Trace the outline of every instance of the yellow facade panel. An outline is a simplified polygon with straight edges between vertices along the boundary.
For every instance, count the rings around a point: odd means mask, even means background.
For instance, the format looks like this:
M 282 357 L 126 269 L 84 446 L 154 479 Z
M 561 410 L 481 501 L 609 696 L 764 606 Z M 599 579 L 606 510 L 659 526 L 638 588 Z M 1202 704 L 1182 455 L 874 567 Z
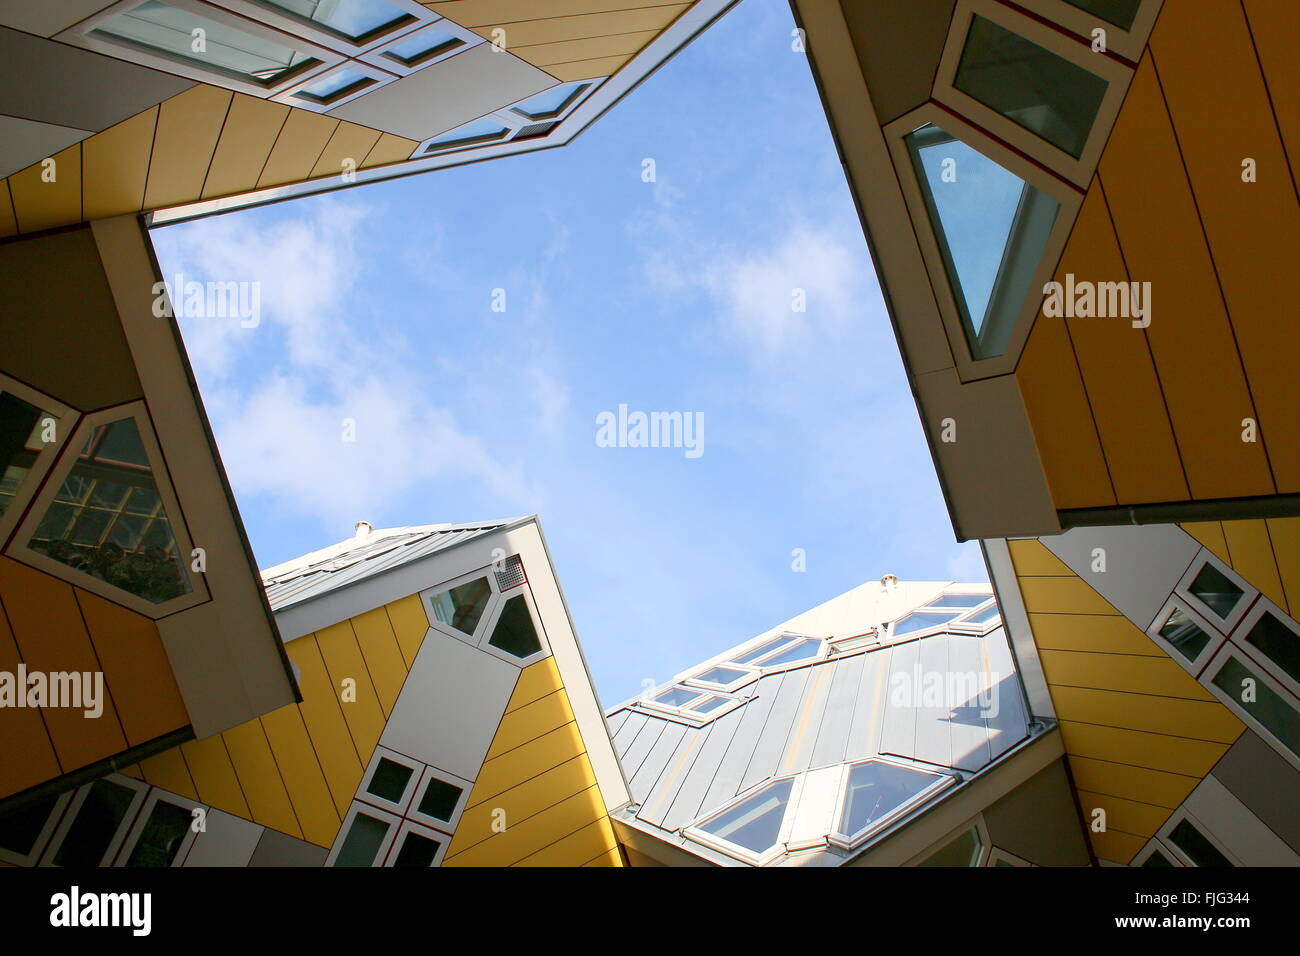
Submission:
M 1088 832 L 1094 852 L 1098 858 L 1126 865 L 1145 846 L 1149 839 L 1120 831 L 1116 828 L 1103 832 Z
M 1085 651 L 1105 655 L 1119 654 L 1168 659 L 1168 654 L 1124 616 L 1083 616 L 1033 613 L 1028 615 L 1032 634 L 1039 651 Z
M 1262 443 L 1241 441 L 1242 420 L 1256 416 L 1186 174 L 1149 55 L 1143 59 L 1106 147 L 1099 174 L 1132 280 L 1152 284 L 1152 323 L 1146 330 L 1193 498 L 1218 498 L 1273 494 L 1275 489 Z M 1142 411 L 1134 402 L 1133 415 Z
M 536 20 L 540 14 L 537 0 L 422 0 L 425 6 L 463 26 L 472 28 L 492 24 Z M 556 18 L 623 10 L 677 5 L 681 0 L 548 0 L 543 10 L 547 16 Z
M 200 801 L 213 807 L 249 819 L 251 814 L 223 739 L 219 734 L 205 739 L 187 742 L 181 748 Z
M 486 758 L 490 760 L 562 726 L 575 719 L 565 691 L 562 689 L 504 715 Z
M 518 48 L 511 46 L 507 35 L 507 46 L 515 55 L 536 66 L 544 68 L 548 65 L 631 55 L 637 53 L 657 35 L 658 31 L 651 30 L 632 33 L 540 44 Z
M 506 709 L 506 713 L 510 713 L 562 688 L 562 684 L 558 669 L 553 656 L 549 656 L 531 665 L 522 670 Z
M 1295 304 L 1288 288 L 1276 278 L 1294 271 L 1294 250 L 1300 247 L 1300 207 L 1242 6 L 1217 0 L 1187 0 L 1165 4 L 1149 45 L 1210 245 L 1258 414 L 1259 433 L 1267 449 L 1279 493 L 1300 492 L 1300 417 L 1295 414 L 1294 375 L 1300 364 L 1300 337 L 1277 317 L 1290 314 Z M 1254 178 L 1242 175 L 1244 161 L 1250 160 L 1256 172 Z
M 8 796 L 44 782 L 59 775 L 60 769 L 53 745 L 45 727 L 40 709 L 21 707 L 0 707 L 0 741 L 3 741 L 4 759 L 0 761 L 0 797 Z M 0 672 L 16 674 L 21 658 L 0 604 Z
M 603 853 L 594 859 L 582 865 L 585 867 L 624 867 L 623 857 L 616 845 L 614 848 Z
M 1015 569 L 1018 576 L 1061 576 L 1070 577 L 1074 575 L 1073 571 L 1044 545 L 1036 539 L 1008 540 L 1008 546 Z
M 8 178 L 0 180 L 0 239 L 17 234 L 17 228 L 12 199 L 10 194 Z
M 49 158 L 55 163 L 50 168 L 38 163 L 12 174 L 8 179 L 19 232 L 27 233 L 78 222 L 82 220 L 81 144 L 77 143 Z
M 305 180 L 315 166 L 330 138 L 341 122 L 337 119 L 304 110 L 290 108 L 290 112 L 262 171 L 257 183 L 258 189 Z
M 545 71 L 562 82 L 568 82 L 612 76 L 625 66 L 632 58 L 630 54 L 546 65 Z
M 224 196 L 255 188 L 262 171 L 288 115 L 291 107 L 235 92 L 203 185 L 202 199 Z
M 350 621 L 344 621 L 318 631 L 315 637 L 331 681 L 331 686 L 339 691 L 340 706 L 363 769 L 373 751 L 386 722 L 376 691 L 367 669 Z M 352 785 L 353 791 L 360 779 L 359 775 Z
M 569 835 L 521 860 L 515 865 L 526 867 L 572 867 L 585 865 L 589 860 L 609 854 L 617 846 L 612 827 L 601 806 L 601 817 Z
M 301 826 L 303 839 L 327 847 L 331 846 L 339 828 L 341 819 L 298 706 L 288 705 L 260 718 L 296 816 Z
M 1300 615 L 1300 517 L 1266 519 L 1276 561 L 1287 602 L 1283 605 L 1293 617 Z
M 1018 363 L 1016 377 L 1055 507 L 1061 509 L 1102 506 L 1116 503 L 1092 413 L 1065 324 L 1060 319 L 1046 319 L 1040 316 L 1035 322 Z
M 1120 504 L 1186 500 L 1189 492 L 1144 328 L 1134 328 L 1130 316 L 1077 316 L 1065 319 L 1101 439 L 1107 464 Z M 1112 225 L 1104 194 L 1096 180 L 1087 193 L 1057 271 L 1056 280 L 1065 284 L 1072 273 L 1075 283 L 1127 283 L 1129 278 Z M 1038 321 L 1062 321 L 1040 317 Z
M 587 756 L 580 754 L 560 764 L 532 777 L 522 777 L 508 790 L 492 795 L 490 799 L 473 804 L 462 815 L 448 853 L 453 856 L 497 834 L 498 820 L 508 828 L 566 799 L 591 787 L 596 783 Z
M 606 811 L 597 786 L 593 786 L 513 825 L 508 824 L 505 830 L 453 856 L 448 856 L 444 861 L 443 866 L 511 866 L 560 841 L 567 836 L 597 820 L 606 819 Z M 575 859 L 575 865 L 583 862 Z
M 1080 788 L 1077 792 L 1085 821 L 1091 826 L 1096 810 L 1104 810 L 1105 826 L 1138 836 L 1151 837 L 1168 818 L 1171 809 L 1140 802 L 1092 792 Z
M 332 679 L 326 668 L 315 637 L 309 635 L 287 643 L 286 650 L 290 659 L 299 669 L 299 685 L 304 699 L 297 707 L 314 748 L 314 756 L 328 783 L 336 808 L 341 816 L 350 804 L 363 771 L 363 765 L 341 709 L 346 706 L 340 699 L 342 687 Z M 281 750 L 275 746 L 276 756 L 283 766 Z
M 140 210 L 144 201 L 147 177 L 159 110 L 155 106 L 90 137 L 82 142 L 83 212 L 85 219 L 104 218 Z
M 614 10 L 580 15 L 527 20 L 505 24 L 493 24 L 476 27 L 474 31 L 491 40 L 493 29 L 505 29 L 505 46 L 518 56 L 520 47 L 571 40 L 605 37 L 644 31 L 660 32 L 691 5 L 679 2 L 666 5 Z
M 1254 45 L 1262 67 L 1272 106 L 1289 156 L 1293 164 L 1300 155 L 1300 59 L 1295 54 L 1294 38 L 1300 35 L 1300 5 L 1274 0 L 1244 0 L 1243 4 L 1246 12 Z
M 1267 523 L 1262 519 L 1226 521 L 1222 524 L 1233 569 L 1279 606 L 1286 607 L 1287 601 L 1274 556 L 1273 545 Z
M 1203 701 L 1055 685 L 1050 690 L 1059 719 L 1227 744 L 1234 742 L 1244 729 L 1243 724 L 1217 700 Z
M 197 788 L 190 773 L 181 748 L 173 748 L 163 751 L 141 762 L 140 766 L 145 780 L 151 785 L 194 800 L 200 800 Z
M 1050 650 L 1040 647 L 1039 655 L 1048 683 L 1053 686 L 1076 687 L 1208 701 L 1216 700 L 1189 673 L 1168 657 L 1141 656 L 1122 657 L 1109 653 L 1082 652 L 1071 650 Z
M 366 168 L 404 161 L 409 158 L 418 146 L 418 142 L 394 135 L 390 133 L 383 133 L 361 163 L 361 168 Z
M 312 178 L 333 175 L 341 176 L 360 167 L 380 137 L 380 132 L 353 123 L 341 122 L 330 138 L 311 173 Z
M 1021 593 L 1027 612 L 1034 613 L 1117 615 L 1117 611 L 1089 585 L 1077 577 L 1027 577 L 1019 579 Z
M 1071 755 L 1069 759 L 1071 774 L 1078 789 L 1142 802 L 1170 809 L 1177 808 L 1200 782 L 1200 778 L 1142 767 L 1137 767 L 1093 758 Z
M 1231 562 L 1221 522 L 1215 521 L 1181 523 L 1180 527 L 1213 553 L 1218 558 L 1231 566 Z
M 409 671 L 384 608 L 380 607 L 352 618 L 351 623 L 367 669 L 373 682 L 379 703 L 385 717 L 390 714 Z
M 161 103 L 144 207 L 152 209 L 198 201 L 202 194 L 205 180 L 234 95 L 229 91 L 204 84 L 199 84 Z
M 254 822 L 300 838 L 303 834 L 296 817 L 278 765 L 272 753 L 269 742 L 261 722 L 255 719 L 224 732 L 222 736 Z
M 575 721 L 565 725 L 485 763 L 479 773 L 467 805 L 473 807 L 497 796 L 522 781 L 538 775 L 571 759 L 586 751 Z
M 384 606 L 408 670 L 413 663 L 430 625 L 419 595 L 411 595 Z
M 77 587 L 75 595 L 108 687 L 112 688 L 114 700 L 129 746 L 136 746 L 186 726 L 190 721 L 156 624 L 149 618 Z
M 1082 723 L 1063 718 L 1060 723 L 1064 744 L 1071 757 L 1078 756 L 1164 771 L 1171 773 L 1202 778 L 1228 749 L 1227 745 L 1201 740 L 1156 734 L 1124 728 Z

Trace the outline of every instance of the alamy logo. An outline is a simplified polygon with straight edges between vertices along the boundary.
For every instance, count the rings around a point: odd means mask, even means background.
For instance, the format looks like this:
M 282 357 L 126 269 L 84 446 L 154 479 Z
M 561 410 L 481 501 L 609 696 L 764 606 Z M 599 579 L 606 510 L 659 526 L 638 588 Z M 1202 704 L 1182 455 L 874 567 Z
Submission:
M 103 712 L 103 672 L 55 672 L 29 671 L 24 663 L 19 663 L 17 672 L 0 671 L 0 708 L 60 708 L 83 709 L 85 718 L 99 718 Z
M 256 328 L 260 323 L 260 281 L 248 281 L 201 282 L 185 279 L 183 274 L 177 272 L 171 283 L 160 281 L 153 284 L 152 291 L 154 298 L 152 310 L 156 317 L 195 318 L 238 318 L 242 328 Z
M 686 458 L 698 458 L 704 453 L 704 412 L 657 412 L 628 411 L 627 404 L 619 404 L 617 413 L 602 410 L 596 417 L 596 443 L 598 447 L 636 448 L 640 447 L 663 448 L 684 448 Z
M 1108 317 L 1131 318 L 1133 328 L 1147 328 L 1151 321 L 1151 282 L 1094 282 L 1086 280 L 1076 281 L 1073 273 L 1067 273 L 1065 283 L 1052 281 L 1045 284 L 1043 290 L 1045 298 L 1041 313 L 1046 317 L 1088 318 L 1093 317 L 1104 318 Z
M 898 671 L 891 675 L 890 703 L 893 707 L 910 710 L 918 708 L 940 708 L 952 711 L 965 708 L 979 707 L 979 716 L 986 719 L 996 717 L 1000 710 L 998 694 L 1000 676 L 997 672 L 922 671 L 918 663 L 910 672 Z
M 75 884 L 68 893 L 56 893 L 51 898 L 50 925 L 56 927 L 130 927 L 134 936 L 148 936 L 151 931 L 151 893 L 82 893 Z

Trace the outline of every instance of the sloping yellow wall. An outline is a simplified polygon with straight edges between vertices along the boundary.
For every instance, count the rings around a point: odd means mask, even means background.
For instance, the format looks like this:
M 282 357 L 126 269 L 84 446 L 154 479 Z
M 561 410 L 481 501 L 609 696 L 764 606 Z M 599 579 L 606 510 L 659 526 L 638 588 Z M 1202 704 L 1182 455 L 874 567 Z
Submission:
M 1096 807 L 1105 810 L 1107 831 L 1089 833 L 1097 857 L 1127 864 L 1201 780 L 1243 731 L 1245 726 L 1158 646 L 1037 540 L 1014 540 L 1009 547 L 1041 662 L 1060 724 L 1070 768 L 1086 821 L 1091 824 Z

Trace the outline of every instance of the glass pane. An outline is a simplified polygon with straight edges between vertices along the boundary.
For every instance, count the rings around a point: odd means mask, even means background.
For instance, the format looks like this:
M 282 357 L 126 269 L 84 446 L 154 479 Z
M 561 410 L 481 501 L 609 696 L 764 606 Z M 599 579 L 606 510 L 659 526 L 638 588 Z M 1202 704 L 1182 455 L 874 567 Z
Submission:
M 412 768 L 381 757 L 367 787 L 367 792 L 390 802 L 396 803 L 400 801 L 413 772 Z
M 975 623 L 980 624 L 987 623 L 1000 615 L 999 606 L 995 603 L 989 607 L 972 615 L 964 620 L 968 623 Z
M 774 650 L 779 646 L 791 639 L 789 637 L 782 636 L 763 643 L 757 647 L 738 655 L 732 659 L 733 662 L 742 664 L 749 663 L 761 656 Z
M 1161 853 L 1156 849 L 1141 866 L 1151 868 L 1172 868 L 1173 864 Z
M 1002 355 L 1027 297 L 1059 210 L 1058 201 L 937 127 L 929 123 L 905 137 L 971 352 L 976 360 Z
M 714 696 L 690 708 L 693 713 L 709 713 L 727 703 L 728 698 Z
M 192 825 L 193 817 L 192 810 L 160 799 L 154 806 L 147 822 L 127 862 L 127 867 L 167 867 L 171 866 L 180 847 Z
M 353 822 L 335 860 L 334 865 L 340 867 L 368 867 L 374 865 L 376 857 L 389 828 L 388 823 L 357 811 L 354 817 Z
M 1246 641 L 1260 650 L 1271 660 L 1280 666 L 1293 680 L 1300 681 L 1300 637 L 1271 613 L 1265 612 L 1246 637 Z
M 1081 155 L 1108 87 L 1107 80 L 983 17 L 975 15 L 972 21 L 952 86 L 1076 158 Z
M 0 515 L 3 515 L 9 503 L 16 494 L 20 485 L 29 472 L 43 446 L 41 439 L 42 423 L 48 414 L 9 393 L 0 393 Z
M 977 828 L 973 827 L 923 861 L 917 866 L 930 867 L 971 867 L 977 865 L 982 849 L 982 842 Z
M 57 496 L 76 505 L 53 503 L 38 526 L 28 546 L 61 563 L 158 605 L 191 591 L 191 585 L 166 512 L 160 507 L 139 542 L 133 542 L 129 522 L 120 536 L 111 534 L 127 494 L 143 490 L 156 500 L 159 494 L 135 419 L 129 418 L 95 428 Z M 119 502 L 113 509 L 97 503 L 107 501 Z
M 1190 860 L 1198 867 L 1233 867 L 1232 863 L 1197 829 L 1185 818 L 1170 833 L 1169 840 L 1187 855 Z
M 462 789 L 438 778 L 431 778 L 420 801 L 418 808 L 420 813 L 439 820 L 450 821 L 462 793 Z
M 569 83 L 551 88 L 514 107 L 534 119 L 550 118 L 559 113 L 587 86 L 583 83 Z
M 388 28 L 410 21 L 412 17 L 384 0 L 262 0 L 268 5 L 278 8 L 352 40 L 361 40 Z
M 953 611 L 935 613 L 913 612 L 900 619 L 893 627 L 893 634 L 897 636 L 918 631 L 943 624 L 956 618 L 960 612 Z
M 1300 756 L 1300 718 L 1291 702 L 1277 693 L 1236 658 L 1229 658 L 1214 677 L 1213 682 L 1294 753 Z
M 934 775 L 891 764 L 872 761 L 855 765 L 850 773 L 845 803 L 839 827 L 841 833 L 854 837 L 940 779 Z
M 57 797 L 49 797 L 24 806 L 0 816 L 0 847 L 25 856 L 31 853 L 35 846 L 35 841 L 48 820 L 57 802 Z
M 983 594 L 944 594 L 925 606 L 933 608 L 969 608 L 977 606 L 988 600 L 991 595 Z
M 428 28 L 388 45 L 384 50 L 383 55 L 410 67 L 464 45 L 463 40 L 447 31 L 435 28 Z
M 395 867 L 431 867 L 441 843 L 414 832 L 406 834 L 393 865 Z
M 292 93 L 297 96 L 322 104 L 332 102 L 360 89 L 375 84 L 376 80 L 362 71 L 352 68 L 342 68 L 330 71 L 320 78 L 313 80 Z
M 99 866 L 135 794 L 133 789 L 102 778 L 94 782 L 55 856 L 53 862 L 59 866 L 95 867 Z
M 1216 567 L 1208 562 L 1196 576 L 1188 590 L 1222 619 L 1226 619 L 1242 598 L 1244 592 Z
M 1180 608 L 1175 608 L 1159 631 L 1160 636 L 1172 645 L 1188 660 L 1194 660 L 1210 642 L 1210 636 L 1198 626 Z
M 157 0 L 146 2 L 114 16 L 93 29 L 90 35 L 104 35 L 172 57 L 266 85 L 270 85 L 300 67 L 318 62 L 310 56 L 260 34 L 248 32 Z M 203 43 L 199 51 L 194 48 L 200 44 L 194 30 L 202 30 Z
M 485 142 L 503 138 L 508 132 L 499 121 L 491 117 L 486 117 L 467 124 L 431 141 L 429 145 L 429 150 L 436 147 L 478 142 Z
M 757 853 L 761 853 L 774 845 L 778 839 L 786 805 L 791 791 L 792 781 L 788 779 L 773 784 L 756 793 L 730 809 L 701 825 L 700 829 L 711 834 Z
M 541 644 L 525 600 L 521 594 L 507 600 L 489 641 L 489 644 L 517 657 L 523 658 L 541 650 Z
M 673 687 L 656 696 L 654 700 L 667 706 L 682 707 L 701 697 L 701 693 L 678 687 Z
M 806 639 L 797 642 L 771 658 L 764 660 L 761 666 L 766 667 L 784 664 L 812 657 L 817 653 L 821 646 L 821 641 L 817 639 Z
M 1084 11 L 1092 14 L 1124 30 L 1130 30 L 1140 7 L 1141 0 L 1066 0 L 1066 2 Z
M 466 634 L 472 636 L 491 596 L 491 590 L 486 578 L 480 578 L 435 595 L 429 599 L 437 620 Z
M 718 666 L 696 675 L 692 679 L 719 684 L 729 684 L 745 676 L 747 672 L 733 668 Z

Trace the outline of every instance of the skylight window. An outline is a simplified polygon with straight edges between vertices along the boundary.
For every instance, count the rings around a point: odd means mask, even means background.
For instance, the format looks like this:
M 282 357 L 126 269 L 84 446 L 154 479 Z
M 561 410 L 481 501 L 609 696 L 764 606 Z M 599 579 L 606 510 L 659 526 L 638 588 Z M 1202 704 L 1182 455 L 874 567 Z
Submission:
M 425 145 L 424 152 L 431 152 L 458 147 L 473 145 L 504 139 L 512 132 L 501 121 L 492 116 L 487 116 L 432 139 Z
M 704 696 L 701 692 L 689 690 L 679 686 L 674 686 L 652 698 L 657 702 L 672 707 L 684 707 Z
M 765 642 L 752 649 L 732 658 L 732 662 L 742 664 L 748 664 L 786 644 L 791 639 L 787 636 L 783 635 Z
M 751 672 L 744 670 L 723 666 L 715 666 L 703 672 L 693 676 L 693 680 L 721 685 L 729 685 L 746 677 Z
M 696 829 L 732 847 L 747 851 L 744 855 L 760 859 L 777 845 L 794 780 L 787 778 L 768 785 L 731 807 L 699 824 Z
M 407 67 L 412 67 L 429 61 L 466 45 L 464 40 L 445 30 L 438 28 L 427 28 L 396 41 L 385 47 L 381 55 Z
M 559 117 L 582 96 L 591 84 L 584 82 L 576 82 L 553 87 L 513 107 L 518 112 L 532 120 L 553 119 Z
M 522 595 L 517 595 L 506 601 L 488 644 L 515 657 L 525 658 L 542 650 L 542 646 L 526 602 Z
M 933 124 L 927 124 L 904 136 L 973 359 L 979 360 L 1002 355 L 1030 292 L 1034 273 L 1041 262 L 1060 209 L 1060 202 Z
M 988 607 L 975 613 L 964 619 L 964 623 L 981 624 L 987 623 L 1000 616 L 1000 607 L 995 603 Z
M 1235 584 L 1213 564 L 1207 562 L 1198 573 L 1189 586 L 1190 592 L 1221 619 L 1227 620 L 1243 596 L 1243 590 Z
M 430 604 L 437 621 L 469 636 L 473 635 L 491 596 L 491 588 L 486 578 L 479 578 L 430 597 Z
M 785 664 L 814 657 L 821 648 L 822 641 L 818 639 L 807 638 L 793 642 L 789 647 L 772 656 L 761 661 L 761 666 L 767 667 Z
M 293 96 L 303 98 L 319 105 L 332 105 L 350 95 L 375 84 L 377 80 L 368 74 L 352 67 L 341 67 L 305 84 L 293 91 Z
M 875 759 L 852 765 L 849 773 L 840 816 L 834 840 L 842 845 L 855 846 L 868 836 L 954 781 L 953 777 Z
M 929 603 L 925 607 L 934 608 L 969 608 L 978 606 L 988 600 L 991 595 L 983 594 L 944 594 Z
M 960 611 L 945 611 L 927 612 L 922 609 L 918 609 L 898 620 L 891 631 L 894 636 L 900 636 L 921 631 L 947 623 L 959 616 Z
M 275 8 L 336 35 L 355 41 L 360 41 L 414 21 L 414 17 L 384 0 L 258 0 L 262 5 Z
M 1195 623 L 1183 609 L 1175 607 L 1158 631 L 1158 635 L 1188 660 L 1195 660 L 1210 642 L 1211 636 Z

